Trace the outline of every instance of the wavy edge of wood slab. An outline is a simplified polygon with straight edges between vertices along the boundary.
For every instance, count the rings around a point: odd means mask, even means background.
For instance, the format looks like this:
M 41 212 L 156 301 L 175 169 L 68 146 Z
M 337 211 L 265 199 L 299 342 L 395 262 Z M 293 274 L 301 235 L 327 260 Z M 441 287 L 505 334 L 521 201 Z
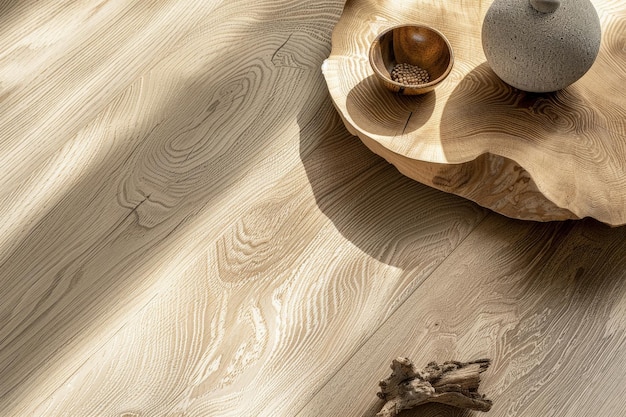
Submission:
M 390 151 L 379 143 L 369 138 L 359 136 L 363 143 L 371 150 L 396 167 L 403 175 L 442 191 L 458 195 L 510 218 L 542 222 L 581 219 L 570 211 L 557 206 L 539 191 L 536 184 L 526 170 L 511 160 L 497 155 L 486 153 L 467 163 L 461 164 L 440 164 L 414 160 Z M 491 194 L 485 194 L 483 184 L 488 181 L 492 181 Z M 519 210 L 522 206 L 524 211 Z

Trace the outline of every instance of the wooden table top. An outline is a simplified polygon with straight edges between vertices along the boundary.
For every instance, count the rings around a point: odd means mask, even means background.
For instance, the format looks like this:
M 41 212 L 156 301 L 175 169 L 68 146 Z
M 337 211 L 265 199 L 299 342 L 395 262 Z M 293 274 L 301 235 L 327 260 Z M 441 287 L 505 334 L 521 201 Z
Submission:
M 590 216 L 613 225 L 626 224 L 626 52 L 625 43 L 626 3 L 616 0 L 597 0 L 593 2 L 600 16 L 603 32 L 600 52 L 590 71 L 575 83 L 563 90 L 547 94 L 526 93 L 510 87 L 499 79 L 487 64 L 481 45 L 481 23 L 491 1 L 467 1 L 457 4 L 417 0 L 398 2 L 367 0 L 349 0 L 333 35 L 333 49 L 323 68 L 331 96 L 348 129 L 376 153 L 384 157 L 406 175 L 431 186 L 466 197 L 484 206 L 511 217 L 536 220 L 552 220 Z M 401 23 L 418 23 L 432 26 L 446 35 L 455 51 L 455 65 L 450 76 L 432 93 L 417 97 L 396 96 L 379 85 L 367 60 L 369 45 L 377 34 L 386 28 Z

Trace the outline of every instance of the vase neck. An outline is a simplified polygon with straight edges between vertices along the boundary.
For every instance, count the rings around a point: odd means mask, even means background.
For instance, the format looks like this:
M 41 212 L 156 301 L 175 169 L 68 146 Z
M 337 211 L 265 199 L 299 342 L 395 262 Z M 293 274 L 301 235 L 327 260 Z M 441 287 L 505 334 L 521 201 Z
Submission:
M 543 13 L 552 13 L 556 11 L 559 7 L 562 1 L 556 0 L 529 0 L 532 7 L 537 11 Z

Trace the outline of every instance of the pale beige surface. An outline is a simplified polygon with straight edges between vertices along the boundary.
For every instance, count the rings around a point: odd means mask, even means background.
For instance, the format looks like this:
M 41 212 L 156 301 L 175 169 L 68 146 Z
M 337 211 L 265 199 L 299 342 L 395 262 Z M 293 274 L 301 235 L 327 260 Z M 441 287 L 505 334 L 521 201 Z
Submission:
M 349 130 L 362 139 L 367 146 L 393 164 L 406 175 L 436 188 L 463 196 L 500 213 L 516 218 L 548 221 L 589 216 L 612 225 L 626 224 L 626 95 L 623 88 L 626 78 L 626 51 L 625 47 L 626 5 L 622 0 L 592 0 L 602 23 L 602 43 L 597 59 L 587 74 L 564 90 L 546 94 L 525 93 L 503 83 L 489 67 L 482 49 L 481 24 L 492 0 L 467 0 L 460 2 L 441 2 L 426 0 L 389 1 L 381 0 L 349 0 L 333 35 L 332 55 L 324 62 L 324 73 L 331 95 Z M 449 40 L 455 55 L 455 64 L 450 76 L 431 93 L 420 98 L 396 96 L 381 86 L 368 62 L 369 46 L 377 34 L 389 27 L 406 23 L 428 25 L 440 30 Z
M 482 388 L 496 403 L 491 415 L 528 416 L 535 410 L 551 410 L 553 416 L 623 415 L 626 308 L 624 228 L 611 229 L 592 221 L 541 224 L 516 222 L 491 213 L 462 198 L 437 191 L 406 178 L 347 132 L 331 101 L 320 68 L 330 51 L 330 36 L 344 5 L 339 1 L 88 1 L 16 1 L 0 3 L 0 159 L 3 167 L 0 200 L 0 417 L 46 416 L 359 416 L 376 406 L 376 382 L 387 375 L 389 360 L 401 353 L 423 361 L 491 356 L 494 361 Z M 428 408 L 425 415 L 460 415 L 448 408 Z

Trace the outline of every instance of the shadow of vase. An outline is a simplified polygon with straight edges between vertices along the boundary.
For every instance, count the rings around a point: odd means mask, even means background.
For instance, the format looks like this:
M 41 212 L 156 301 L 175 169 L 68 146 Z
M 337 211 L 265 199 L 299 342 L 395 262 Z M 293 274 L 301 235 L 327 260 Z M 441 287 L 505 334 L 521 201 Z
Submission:
M 461 152 L 465 152 L 468 148 L 477 149 L 489 146 L 491 141 L 524 141 L 544 149 L 557 151 L 562 147 L 564 134 L 571 137 L 572 146 L 583 139 L 585 130 L 594 129 L 599 117 L 593 106 L 580 92 L 575 84 L 565 89 L 550 93 L 531 93 L 516 89 L 503 82 L 485 61 L 465 76 L 451 94 L 444 107 L 440 123 L 441 145 L 449 160 L 457 160 Z
M 580 87 L 574 84 L 565 89 L 550 93 L 531 93 L 516 89 L 503 82 L 485 61 L 476 67 L 461 80 L 449 97 L 443 109 L 440 124 L 441 146 L 448 161 L 467 161 L 468 157 L 476 158 L 464 164 L 471 167 L 471 176 L 463 181 L 464 194 L 505 215 L 540 220 L 558 220 L 578 217 L 562 205 L 576 180 L 565 175 L 575 175 L 578 169 L 593 173 L 593 159 L 585 155 L 602 155 L 605 146 L 599 113 L 585 96 Z M 552 169 L 555 164 L 559 166 L 558 173 Z M 532 175 L 526 168 L 534 167 Z M 541 192 L 537 184 L 544 184 Z

